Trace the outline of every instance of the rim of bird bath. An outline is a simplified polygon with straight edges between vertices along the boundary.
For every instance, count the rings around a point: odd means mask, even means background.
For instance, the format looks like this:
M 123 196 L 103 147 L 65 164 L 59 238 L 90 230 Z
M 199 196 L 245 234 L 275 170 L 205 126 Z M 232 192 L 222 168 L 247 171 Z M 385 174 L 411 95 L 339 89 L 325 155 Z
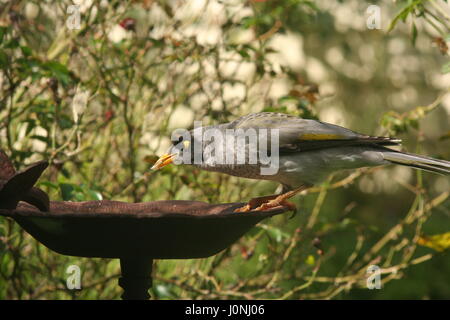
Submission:
M 119 284 L 124 290 L 122 299 L 149 299 L 148 290 L 152 285 L 151 271 L 153 259 L 182 259 L 205 258 L 216 254 L 227 248 L 263 219 L 286 212 L 289 208 L 279 207 L 265 211 L 253 211 L 235 214 L 234 210 L 245 203 L 210 204 L 197 201 L 171 200 L 136 203 L 130 203 L 108 200 L 79 202 L 61 201 L 49 201 L 46 193 L 33 186 L 48 164 L 42 160 L 17 173 L 4 153 L 0 152 L 0 215 L 10 217 L 38 241 L 50 249 L 60 254 L 73 256 L 97 258 L 120 258 L 122 276 L 119 280 Z

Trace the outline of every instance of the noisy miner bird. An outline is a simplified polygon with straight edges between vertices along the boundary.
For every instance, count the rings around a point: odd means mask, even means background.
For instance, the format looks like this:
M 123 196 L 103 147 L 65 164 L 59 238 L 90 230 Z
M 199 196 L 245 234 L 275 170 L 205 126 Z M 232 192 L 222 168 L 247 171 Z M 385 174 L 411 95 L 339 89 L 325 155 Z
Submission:
M 387 147 L 399 145 L 401 141 L 393 138 L 364 135 L 339 126 L 315 120 L 305 119 L 281 113 L 262 112 L 247 115 L 228 123 L 211 126 L 198 127 L 184 134 L 173 137 L 173 144 L 165 155 L 161 156 L 151 169 L 157 170 L 171 163 L 188 163 L 205 170 L 220 172 L 235 176 L 255 179 L 272 180 L 282 184 L 283 190 L 281 194 L 262 197 L 253 199 L 245 206 L 236 210 L 236 212 L 257 211 L 265 210 L 279 206 L 285 206 L 295 211 L 295 206 L 286 200 L 303 190 L 325 180 L 331 173 L 342 170 L 391 164 L 402 165 L 446 175 L 450 175 L 450 162 L 394 150 Z M 267 163 L 250 161 L 252 150 L 256 151 L 256 155 L 267 153 L 266 159 L 272 157 L 277 166 L 274 170 L 264 173 L 263 169 L 268 167 Z M 262 144 L 261 137 L 266 138 L 267 142 Z M 250 138 L 256 133 L 257 139 Z M 241 143 L 231 143 L 240 139 Z M 235 137 L 228 140 L 223 137 Z M 240 157 L 241 161 L 235 161 Z

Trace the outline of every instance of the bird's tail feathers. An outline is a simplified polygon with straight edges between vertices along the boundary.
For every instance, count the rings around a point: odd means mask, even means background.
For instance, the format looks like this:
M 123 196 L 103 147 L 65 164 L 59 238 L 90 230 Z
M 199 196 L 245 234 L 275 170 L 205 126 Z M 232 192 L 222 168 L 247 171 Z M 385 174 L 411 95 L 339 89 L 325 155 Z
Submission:
M 440 174 L 445 175 L 450 175 L 450 161 L 436 159 L 428 157 L 413 154 L 391 151 L 393 152 L 383 152 L 384 159 L 392 163 L 416 168 Z

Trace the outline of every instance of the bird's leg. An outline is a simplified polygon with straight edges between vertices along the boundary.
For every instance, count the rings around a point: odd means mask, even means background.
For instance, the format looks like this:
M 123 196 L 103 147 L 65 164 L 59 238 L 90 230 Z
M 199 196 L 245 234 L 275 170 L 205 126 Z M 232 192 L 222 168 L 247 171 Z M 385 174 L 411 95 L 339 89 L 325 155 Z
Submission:
M 252 198 L 246 205 L 235 210 L 233 211 L 236 212 L 247 212 L 252 210 L 262 205 L 262 204 L 278 197 L 280 195 L 271 195 L 267 196 L 260 197 L 254 198 Z
M 302 186 L 297 188 L 279 195 L 273 199 L 261 204 L 260 206 L 253 210 L 258 211 L 262 211 L 280 206 L 288 207 L 290 211 L 296 212 L 297 209 L 295 205 L 287 200 L 304 190 L 307 189 L 307 186 Z
M 286 201 L 290 198 L 294 196 L 300 192 L 308 188 L 310 186 L 304 185 L 287 192 L 283 193 L 279 195 L 273 195 L 251 199 L 247 205 L 243 207 L 237 209 L 233 212 L 262 211 L 281 206 L 289 208 L 290 211 L 296 212 L 296 207 L 293 203 Z

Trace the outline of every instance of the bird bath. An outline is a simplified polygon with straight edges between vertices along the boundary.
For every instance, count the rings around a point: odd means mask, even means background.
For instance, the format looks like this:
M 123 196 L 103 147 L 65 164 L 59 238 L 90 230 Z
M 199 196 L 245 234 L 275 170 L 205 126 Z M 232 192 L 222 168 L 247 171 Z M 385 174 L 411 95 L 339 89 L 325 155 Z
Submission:
M 122 299 L 149 299 L 148 289 L 152 286 L 151 269 L 153 259 L 181 259 L 204 258 L 214 255 L 227 248 L 260 221 L 268 217 L 285 212 L 289 209 L 281 207 L 262 212 L 258 211 L 242 213 L 233 212 L 245 203 L 209 204 L 203 202 L 174 200 L 139 203 L 128 203 L 108 200 L 80 202 L 58 201 L 49 201 L 45 192 L 33 186 L 42 172 L 47 166 L 47 162 L 38 162 L 17 174 L 5 154 L 0 151 L 0 215 L 12 218 L 26 231 L 45 246 L 59 254 L 82 257 L 115 258 L 120 259 L 122 276 L 119 280 L 119 284 L 124 290 Z

